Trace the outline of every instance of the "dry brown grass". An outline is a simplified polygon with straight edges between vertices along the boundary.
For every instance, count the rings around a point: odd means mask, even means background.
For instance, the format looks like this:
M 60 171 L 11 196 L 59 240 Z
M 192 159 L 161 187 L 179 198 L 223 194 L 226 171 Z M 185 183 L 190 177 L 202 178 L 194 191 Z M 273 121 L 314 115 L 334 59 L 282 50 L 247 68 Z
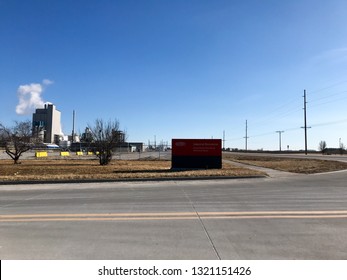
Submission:
M 118 160 L 112 161 L 110 165 L 106 166 L 100 166 L 97 160 L 81 160 L 67 159 L 63 160 L 32 159 L 28 160 L 22 160 L 21 164 L 15 165 L 9 160 L 0 160 L 0 181 L 32 181 L 77 180 L 111 180 L 128 179 L 151 178 L 192 177 L 231 176 L 231 177 L 264 175 L 264 173 L 259 172 L 245 168 L 238 167 L 231 164 L 223 163 L 223 169 L 199 170 L 195 170 L 175 171 L 171 170 L 171 161 L 155 160 Z
M 224 154 L 223 157 L 225 159 L 247 164 L 264 167 L 282 171 L 297 173 L 310 174 L 328 172 L 342 170 L 347 169 L 347 163 L 343 162 L 322 160 L 312 159 L 303 159 L 285 158 L 265 156 L 254 156 L 234 154 Z

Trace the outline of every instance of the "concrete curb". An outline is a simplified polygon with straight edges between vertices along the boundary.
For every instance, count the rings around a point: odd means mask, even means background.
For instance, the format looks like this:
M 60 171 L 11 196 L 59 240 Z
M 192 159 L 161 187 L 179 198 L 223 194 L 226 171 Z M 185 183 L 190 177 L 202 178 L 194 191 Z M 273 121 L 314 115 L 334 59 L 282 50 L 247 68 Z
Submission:
M 201 177 L 177 177 L 155 178 L 136 178 L 114 179 L 97 179 L 75 180 L 63 180 L 55 181 L 51 180 L 43 181 L 0 181 L 0 185 L 18 185 L 41 184 L 64 184 L 96 183 L 109 183 L 116 182 L 114 183 L 121 182 L 149 182 L 154 181 L 152 182 L 169 181 L 192 181 L 197 180 L 195 181 L 204 180 L 202 181 L 211 180 L 220 180 L 243 179 L 251 179 L 268 178 L 268 176 L 262 175 L 255 175 L 253 176 L 227 176 L 223 177 L 219 176 Z

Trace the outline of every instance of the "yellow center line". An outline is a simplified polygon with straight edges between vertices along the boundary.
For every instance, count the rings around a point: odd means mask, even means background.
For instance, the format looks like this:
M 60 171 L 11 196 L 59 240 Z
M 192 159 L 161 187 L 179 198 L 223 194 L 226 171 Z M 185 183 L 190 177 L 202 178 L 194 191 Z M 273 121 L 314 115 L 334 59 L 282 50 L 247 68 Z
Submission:
M 179 220 L 208 219 L 287 219 L 301 219 L 324 218 L 347 218 L 347 210 L 334 210 L 330 211 L 262 211 L 240 212 L 172 212 L 150 213 L 88 213 L 72 214 L 68 213 L 37 214 L 24 214 L 4 215 L 0 215 L 0 222 L 34 222 L 57 221 L 116 221 L 165 220 Z

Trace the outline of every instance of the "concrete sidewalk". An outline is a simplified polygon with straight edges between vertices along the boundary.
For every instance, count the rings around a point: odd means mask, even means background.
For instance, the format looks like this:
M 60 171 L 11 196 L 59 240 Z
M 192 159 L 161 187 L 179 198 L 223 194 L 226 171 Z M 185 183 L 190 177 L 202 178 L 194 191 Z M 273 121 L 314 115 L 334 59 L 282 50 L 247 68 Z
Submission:
M 229 160 L 224 160 L 223 158 L 223 162 L 225 162 L 241 167 L 259 171 L 264 172 L 270 177 L 273 178 L 281 178 L 299 176 L 303 176 L 306 174 L 301 174 L 289 172 L 281 171 L 273 169 L 262 167 L 257 166 L 248 164 L 241 163 Z

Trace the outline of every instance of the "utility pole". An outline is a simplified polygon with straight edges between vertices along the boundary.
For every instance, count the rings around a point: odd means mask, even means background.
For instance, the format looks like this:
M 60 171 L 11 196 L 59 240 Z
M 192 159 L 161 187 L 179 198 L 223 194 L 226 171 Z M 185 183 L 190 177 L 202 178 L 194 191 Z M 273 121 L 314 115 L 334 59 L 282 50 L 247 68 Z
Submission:
M 244 138 L 245 138 L 245 149 L 247 152 L 248 148 L 248 137 L 249 139 L 248 134 L 248 123 L 246 119 L 246 134 Z
M 304 90 L 304 97 L 303 95 L 304 99 L 304 127 L 301 128 L 304 128 L 305 134 L 305 155 L 307 155 L 307 129 L 311 127 L 307 127 L 307 107 L 306 94 L 306 90 Z
M 279 133 L 279 151 L 281 151 L 281 134 L 285 132 L 283 131 L 276 131 L 276 133 Z
M 223 130 L 223 150 L 225 150 L 225 130 Z

